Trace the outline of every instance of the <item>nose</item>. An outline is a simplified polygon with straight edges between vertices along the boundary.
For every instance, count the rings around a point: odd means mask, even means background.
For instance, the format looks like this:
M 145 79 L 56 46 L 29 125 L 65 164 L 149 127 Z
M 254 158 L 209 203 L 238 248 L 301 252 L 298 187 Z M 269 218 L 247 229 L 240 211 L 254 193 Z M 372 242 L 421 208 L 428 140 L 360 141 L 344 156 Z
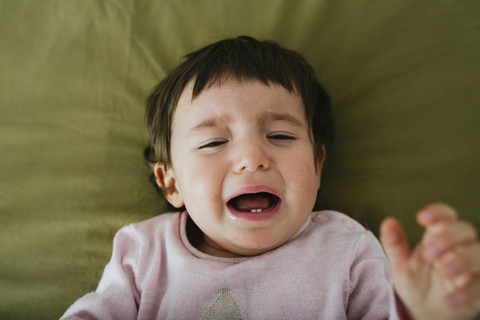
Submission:
M 266 153 L 265 147 L 258 142 L 249 140 L 251 141 L 246 141 L 236 148 L 234 163 L 234 168 L 235 172 L 239 173 L 248 172 L 253 172 L 259 170 L 267 170 L 270 166 L 270 162 L 268 157 Z

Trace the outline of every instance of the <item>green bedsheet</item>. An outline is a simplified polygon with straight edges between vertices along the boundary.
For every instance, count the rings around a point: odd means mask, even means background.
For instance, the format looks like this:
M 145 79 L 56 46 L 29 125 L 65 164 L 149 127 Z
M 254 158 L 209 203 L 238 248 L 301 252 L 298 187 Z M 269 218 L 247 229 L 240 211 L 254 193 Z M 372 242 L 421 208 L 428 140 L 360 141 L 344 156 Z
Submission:
M 113 236 L 121 226 L 166 212 L 165 203 L 148 182 L 141 151 L 147 143 L 143 119 L 143 102 L 154 85 L 179 63 L 181 56 L 206 44 L 227 37 L 245 35 L 274 40 L 303 54 L 315 68 L 319 78 L 333 98 L 338 130 L 334 147 L 323 173 L 323 181 L 317 208 L 338 210 L 347 213 L 377 233 L 380 220 L 392 214 L 404 223 L 412 243 L 419 240 L 421 232 L 414 219 L 416 211 L 429 202 L 440 200 L 454 205 L 463 217 L 480 227 L 480 107 L 480 1 L 444 0 L 360 0 L 168 0 L 154 1 L 48 0 L 42 1 L 0 0 L 0 319 L 56 319 L 77 299 L 95 288 L 111 253 Z

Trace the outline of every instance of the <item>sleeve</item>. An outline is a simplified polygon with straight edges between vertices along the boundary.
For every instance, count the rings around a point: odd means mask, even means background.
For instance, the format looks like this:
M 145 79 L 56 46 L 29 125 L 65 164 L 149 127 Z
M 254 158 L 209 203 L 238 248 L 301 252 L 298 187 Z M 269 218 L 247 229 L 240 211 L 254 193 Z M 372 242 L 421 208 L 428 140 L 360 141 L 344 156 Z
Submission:
M 350 289 L 348 301 L 347 314 L 347 319 L 384 319 L 397 320 L 401 319 L 398 314 L 397 309 L 396 302 L 387 259 L 379 242 L 370 231 L 360 234 L 351 252 L 353 262 L 350 271 Z
M 114 239 L 112 258 L 106 266 L 102 277 L 96 291 L 88 294 L 76 301 L 66 312 L 60 319 L 136 319 L 140 295 L 135 284 L 135 277 L 137 260 L 141 244 L 135 233 L 134 229 L 131 225 L 123 228 L 117 233 Z

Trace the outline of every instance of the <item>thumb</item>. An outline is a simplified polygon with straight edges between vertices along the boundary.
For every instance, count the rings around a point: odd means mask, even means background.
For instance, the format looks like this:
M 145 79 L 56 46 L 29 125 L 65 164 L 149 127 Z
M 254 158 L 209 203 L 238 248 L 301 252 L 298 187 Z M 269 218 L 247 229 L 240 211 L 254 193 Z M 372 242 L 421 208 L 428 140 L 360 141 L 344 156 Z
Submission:
M 380 240 L 383 246 L 385 252 L 389 261 L 390 267 L 394 273 L 401 268 L 408 260 L 410 258 L 411 252 L 407 238 L 403 229 L 399 221 L 395 218 L 389 217 L 383 221 L 380 227 Z

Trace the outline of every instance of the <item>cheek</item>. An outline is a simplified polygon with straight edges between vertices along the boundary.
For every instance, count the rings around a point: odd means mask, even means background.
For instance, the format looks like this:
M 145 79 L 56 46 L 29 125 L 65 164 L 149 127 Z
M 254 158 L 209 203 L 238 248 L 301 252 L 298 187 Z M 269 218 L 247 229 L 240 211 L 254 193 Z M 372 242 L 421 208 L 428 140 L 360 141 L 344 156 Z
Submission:
M 218 198 L 221 194 L 221 184 L 222 180 L 220 171 L 217 166 L 209 165 L 200 161 L 196 161 L 188 166 L 188 170 L 184 171 L 184 175 L 181 179 L 184 185 L 182 189 L 186 191 L 183 194 L 185 203 L 189 210 L 196 210 L 209 207 L 216 202 L 218 202 Z
M 313 155 L 307 153 L 303 155 L 297 154 L 289 159 L 287 172 L 284 178 L 287 182 L 291 180 L 290 188 L 290 192 L 295 196 L 297 204 L 301 206 L 303 205 L 310 207 L 311 203 L 315 202 L 319 185 L 319 174 L 315 169 L 315 165 L 313 162 Z

